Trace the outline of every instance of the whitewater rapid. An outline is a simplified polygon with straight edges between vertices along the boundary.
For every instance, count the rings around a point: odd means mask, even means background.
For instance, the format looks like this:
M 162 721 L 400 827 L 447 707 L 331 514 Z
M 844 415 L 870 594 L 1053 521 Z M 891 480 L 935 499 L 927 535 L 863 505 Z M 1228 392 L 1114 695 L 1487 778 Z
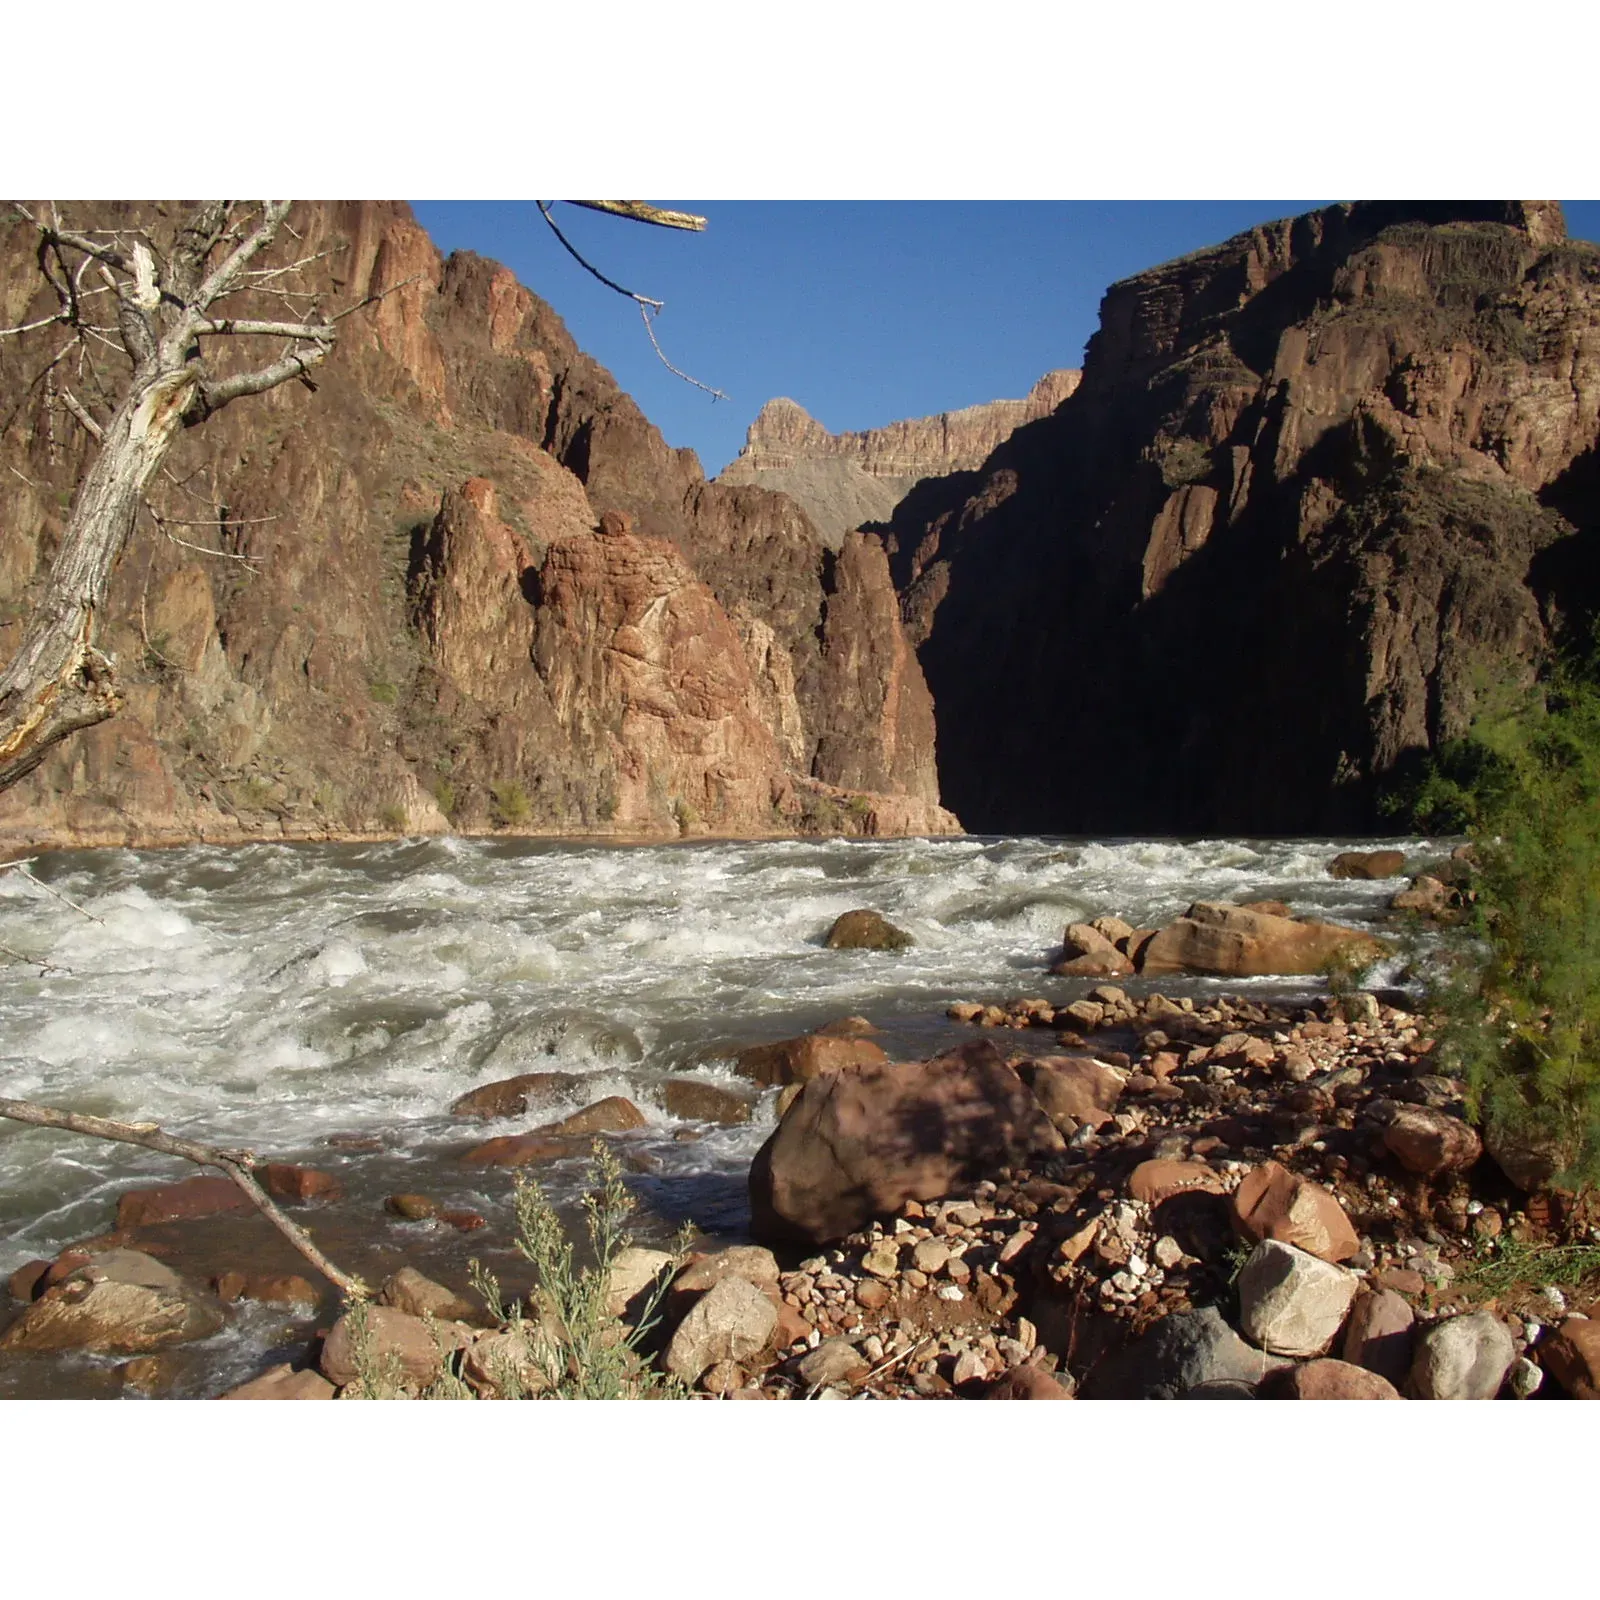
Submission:
M 382 1151 L 337 1157 L 341 1173 L 370 1171 L 370 1190 L 432 1189 L 503 1222 L 507 1175 L 460 1167 L 459 1154 L 475 1140 L 535 1125 L 614 1092 L 635 1100 L 651 1126 L 634 1136 L 644 1200 L 708 1226 L 736 1226 L 747 1162 L 773 1125 L 770 1093 L 752 1122 L 683 1142 L 655 1092 L 664 1075 L 689 1071 L 728 1081 L 730 1051 L 857 1013 L 873 1021 L 892 1056 L 926 1054 L 958 1036 L 942 1014 L 950 999 L 1067 998 L 1091 985 L 1044 975 L 1067 921 L 1108 913 L 1158 926 L 1196 899 L 1285 898 L 1296 910 L 1357 922 L 1374 919 L 1397 885 L 1330 879 L 1325 866 L 1342 841 L 1081 842 L 973 839 L 703 843 L 639 848 L 446 838 L 348 846 L 295 845 L 55 853 L 29 869 L 80 911 L 17 872 L 0 873 L 0 943 L 29 961 L 0 961 L 0 1095 L 161 1125 L 171 1132 L 287 1160 L 329 1165 L 329 1135 L 377 1134 Z M 0 1273 L 110 1226 L 116 1194 L 138 1182 L 170 1182 L 189 1174 L 153 1153 L 0 1122 Z M 447 1109 L 469 1087 L 542 1069 L 581 1075 L 570 1101 L 500 1122 L 465 1127 Z M 838 914 L 862 905 L 880 911 L 917 940 L 907 953 L 828 952 L 821 941 Z M 1445 843 L 1395 840 L 1413 860 L 1446 853 Z M 1255 980 L 1276 992 L 1314 992 L 1318 980 Z M 1163 978 L 1165 993 L 1199 993 L 1219 985 Z

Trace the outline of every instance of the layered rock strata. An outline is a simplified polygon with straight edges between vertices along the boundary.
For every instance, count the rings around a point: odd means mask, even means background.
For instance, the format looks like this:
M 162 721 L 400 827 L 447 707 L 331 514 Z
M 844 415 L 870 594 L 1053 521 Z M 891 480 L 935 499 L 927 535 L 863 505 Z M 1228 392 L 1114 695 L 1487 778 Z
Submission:
M 181 440 L 150 502 L 165 521 L 143 520 L 116 575 L 98 637 L 117 662 L 127 704 L 123 715 L 70 741 L 0 802 L 0 847 L 496 830 L 654 837 L 701 833 L 945 832 L 956 824 L 937 804 L 931 699 L 903 632 L 883 551 L 864 539 L 830 550 L 800 506 L 776 492 L 707 484 L 692 453 L 670 449 L 607 372 L 579 351 L 552 310 L 496 264 L 465 253 L 443 260 L 403 204 L 302 205 L 291 215 L 296 255 L 319 256 L 306 283 L 335 308 L 383 296 L 341 323 L 341 342 L 311 391 L 294 384 L 229 408 Z M 46 573 L 93 444 L 63 405 L 47 330 L 0 344 L 0 655 L 9 652 Z M 16 217 L 0 225 L 0 323 L 13 326 L 46 312 L 28 228 Z M 178 208 L 139 204 L 70 219 L 148 227 L 159 246 Z M 92 397 L 93 374 L 71 380 Z
M 782 492 L 803 506 L 827 542 L 835 549 L 847 533 L 869 523 L 887 521 L 899 501 L 922 479 L 975 469 L 1014 429 L 1048 414 L 1075 390 L 1082 375 L 1074 369 L 1049 371 L 1021 400 L 999 400 L 858 432 L 831 433 L 791 398 L 769 400 L 751 425 L 742 451 L 717 479 L 720 485 L 751 484 Z

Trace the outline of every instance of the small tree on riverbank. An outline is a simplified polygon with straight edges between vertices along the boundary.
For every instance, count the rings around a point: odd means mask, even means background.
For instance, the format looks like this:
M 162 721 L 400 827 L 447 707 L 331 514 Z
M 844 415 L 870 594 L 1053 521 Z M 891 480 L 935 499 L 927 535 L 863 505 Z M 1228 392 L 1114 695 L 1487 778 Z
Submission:
M 1600 655 L 1558 668 L 1538 690 L 1520 693 L 1502 689 L 1489 693 L 1466 739 L 1444 748 L 1414 799 L 1419 826 L 1463 826 L 1473 839 L 1479 862 L 1473 948 L 1447 1004 L 1452 1017 L 1443 1045 L 1466 1079 L 1491 1138 L 1546 1153 L 1558 1182 L 1590 1185 L 1600 1180 L 1600 669 Z

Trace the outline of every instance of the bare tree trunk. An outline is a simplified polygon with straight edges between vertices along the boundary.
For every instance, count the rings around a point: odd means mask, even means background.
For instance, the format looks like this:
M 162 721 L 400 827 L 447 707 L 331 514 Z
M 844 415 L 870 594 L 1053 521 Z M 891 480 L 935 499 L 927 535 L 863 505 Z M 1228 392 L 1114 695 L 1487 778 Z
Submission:
M 198 390 L 198 374 L 188 366 L 137 381 L 103 432 L 98 454 L 79 488 L 45 595 L 32 613 L 22 644 L 0 678 L 0 791 L 27 774 L 66 736 L 114 716 L 122 702 L 111 663 L 92 643 L 95 619 L 102 608 L 110 575 L 130 536 L 145 491 L 180 429 Z

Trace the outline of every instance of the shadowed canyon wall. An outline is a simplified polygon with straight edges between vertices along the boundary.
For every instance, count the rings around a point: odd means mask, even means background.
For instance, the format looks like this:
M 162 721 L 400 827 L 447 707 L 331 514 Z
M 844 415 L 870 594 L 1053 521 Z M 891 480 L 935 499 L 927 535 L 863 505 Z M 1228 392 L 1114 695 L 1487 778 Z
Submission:
M 885 543 L 938 712 L 941 792 L 969 829 L 1113 834 L 1356 831 L 1378 827 L 1381 784 L 1468 723 L 1477 685 L 1498 678 L 1529 682 L 1557 630 L 1592 611 L 1600 471 L 1600 248 L 1569 239 L 1553 202 L 1347 204 L 1269 225 L 1112 286 L 1077 389 L 1053 414 L 1018 429 L 976 471 L 922 484 L 897 506 Z

